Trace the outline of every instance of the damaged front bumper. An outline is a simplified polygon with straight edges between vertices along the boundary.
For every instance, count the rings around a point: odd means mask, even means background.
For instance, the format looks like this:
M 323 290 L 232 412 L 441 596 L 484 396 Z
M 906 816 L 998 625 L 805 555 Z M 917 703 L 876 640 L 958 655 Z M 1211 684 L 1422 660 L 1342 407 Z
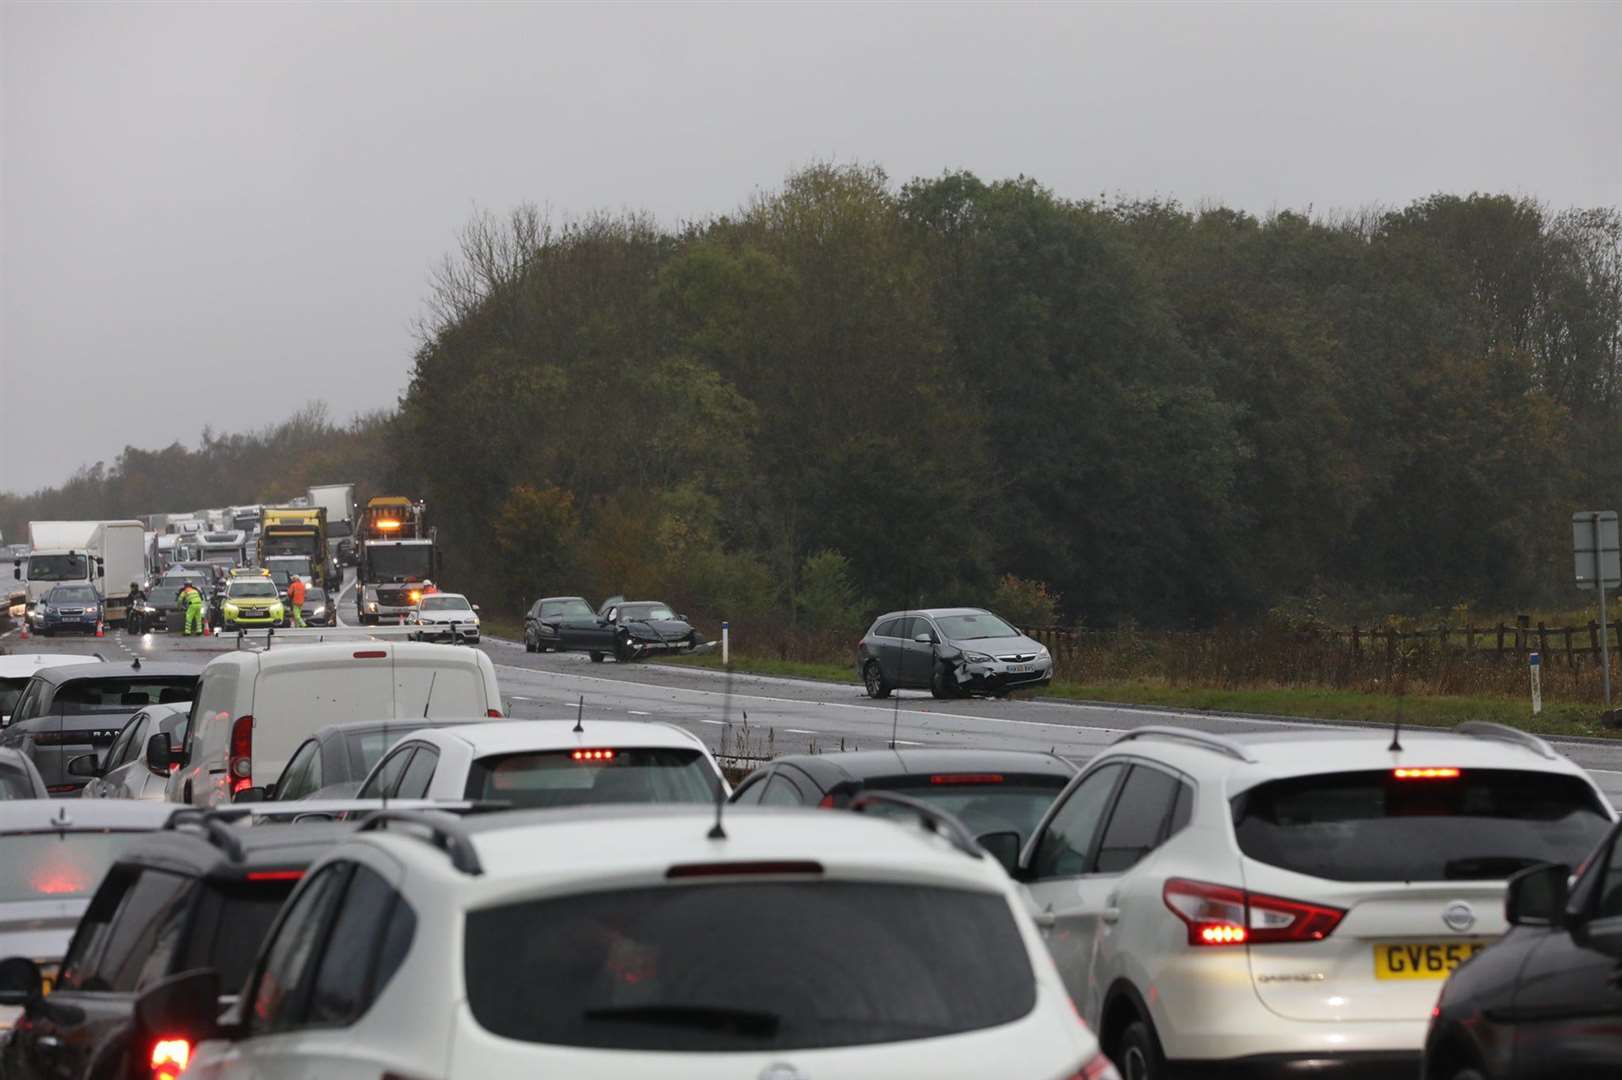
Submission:
M 1021 663 L 999 661 L 981 662 L 959 661 L 952 669 L 958 688 L 966 693 L 1002 693 L 1011 691 L 1044 687 L 1051 683 L 1053 667 L 1051 659 Z

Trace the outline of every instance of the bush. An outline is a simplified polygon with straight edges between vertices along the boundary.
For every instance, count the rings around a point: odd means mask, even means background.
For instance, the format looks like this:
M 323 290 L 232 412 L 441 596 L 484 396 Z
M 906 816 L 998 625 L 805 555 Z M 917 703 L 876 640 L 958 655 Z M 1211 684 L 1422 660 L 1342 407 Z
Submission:
M 994 612 L 1022 628 L 1051 627 L 1058 625 L 1061 598 L 1043 582 L 1023 579 L 1010 574 L 1001 577 L 993 594 L 991 607 Z
M 816 633 L 845 631 L 857 628 L 867 607 L 867 601 L 860 596 L 852 578 L 850 562 L 841 552 L 825 548 L 807 557 L 802 565 L 800 590 L 797 599 L 799 611 L 806 629 Z

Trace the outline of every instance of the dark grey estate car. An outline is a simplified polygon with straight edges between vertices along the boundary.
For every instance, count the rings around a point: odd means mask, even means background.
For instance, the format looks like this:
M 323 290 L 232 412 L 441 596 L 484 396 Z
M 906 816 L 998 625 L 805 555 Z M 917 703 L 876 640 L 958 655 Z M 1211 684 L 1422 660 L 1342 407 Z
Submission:
M 885 698 L 895 689 L 929 689 L 936 698 L 953 698 L 978 693 L 1002 696 L 1012 691 L 1044 686 L 1051 682 L 1053 665 L 1049 650 L 994 614 L 980 608 L 941 608 L 891 612 L 879 617 L 857 646 L 856 670 L 871 698 Z

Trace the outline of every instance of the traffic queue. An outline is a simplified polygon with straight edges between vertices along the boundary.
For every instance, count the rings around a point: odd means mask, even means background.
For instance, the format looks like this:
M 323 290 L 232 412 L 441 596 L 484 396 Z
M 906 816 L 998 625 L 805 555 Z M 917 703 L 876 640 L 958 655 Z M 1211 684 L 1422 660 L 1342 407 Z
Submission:
M 1270 728 L 1230 737 L 1179 727 L 1135 727 L 1081 766 L 1051 754 L 979 748 L 908 747 L 784 757 L 730 778 L 701 738 L 659 718 L 509 720 L 487 653 L 372 629 L 320 643 L 226 648 L 205 664 L 39 660 L 0 733 L 0 859 L 9 869 L 0 908 L 0 1075 L 7 1077 L 648 1077 L 1166 1077 L 1186 1075 L 1614 1076 L 1622 1060 L 1622 1017 L 1613 980 L 1622 954 L 1622 847 L 1612 808 L 1585 772 L 1531 734 L 1479 722 L 1450 731 Z M 937 633 L 1001 653 L 992 612 L 958 609 L 927 616 Z M 900 635 L 881 615 L 865 642 Z

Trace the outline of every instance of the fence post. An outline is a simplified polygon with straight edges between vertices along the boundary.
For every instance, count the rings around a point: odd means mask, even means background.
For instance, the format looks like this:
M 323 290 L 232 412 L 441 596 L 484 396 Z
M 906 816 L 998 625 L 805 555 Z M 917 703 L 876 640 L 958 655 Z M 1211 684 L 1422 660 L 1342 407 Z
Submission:
M 1397 629 L 1388 627 L 1386 647 L 1386 679 L 1389 683 L 1394 676 L 1396 655 Z
M 1361 642 L 1359 628 L 1354 624 L 1351 629 L 1351 640 L 1352 652 L 1354 660 L 1361 658 Z
M 1506 631 L 1506 625 L 1501 621 L 1497 624 L 1496 647 L 1496 657 L 1500 659 L 1503 656 Z
M 1568 665 L 1568 670 L 1575 671 L 1576 667 L 1572 641 L 1573 637 L 1573 628 L 1567 625 L 1564 629 L 1564 638 L 1565 654 Z
M 1546 626 L 1543 621 L 1539 621 L 1538 626 L 1539 652 L 1541 657 L 1547 657 L 1549 654 L 1548 641 L 1548 634 Z
M 1476 631 L 1472 624 L 1467 623 L 1465 630 L 1466 634 L 1466 653 L 1473 653 L 1475 649 L 1475 639 Z
M 1516 648 L 1517 654 L 1522 660 L 1527 657 L 1530 625 L 1530 615 L 1517 615 L 1516 620 Z

